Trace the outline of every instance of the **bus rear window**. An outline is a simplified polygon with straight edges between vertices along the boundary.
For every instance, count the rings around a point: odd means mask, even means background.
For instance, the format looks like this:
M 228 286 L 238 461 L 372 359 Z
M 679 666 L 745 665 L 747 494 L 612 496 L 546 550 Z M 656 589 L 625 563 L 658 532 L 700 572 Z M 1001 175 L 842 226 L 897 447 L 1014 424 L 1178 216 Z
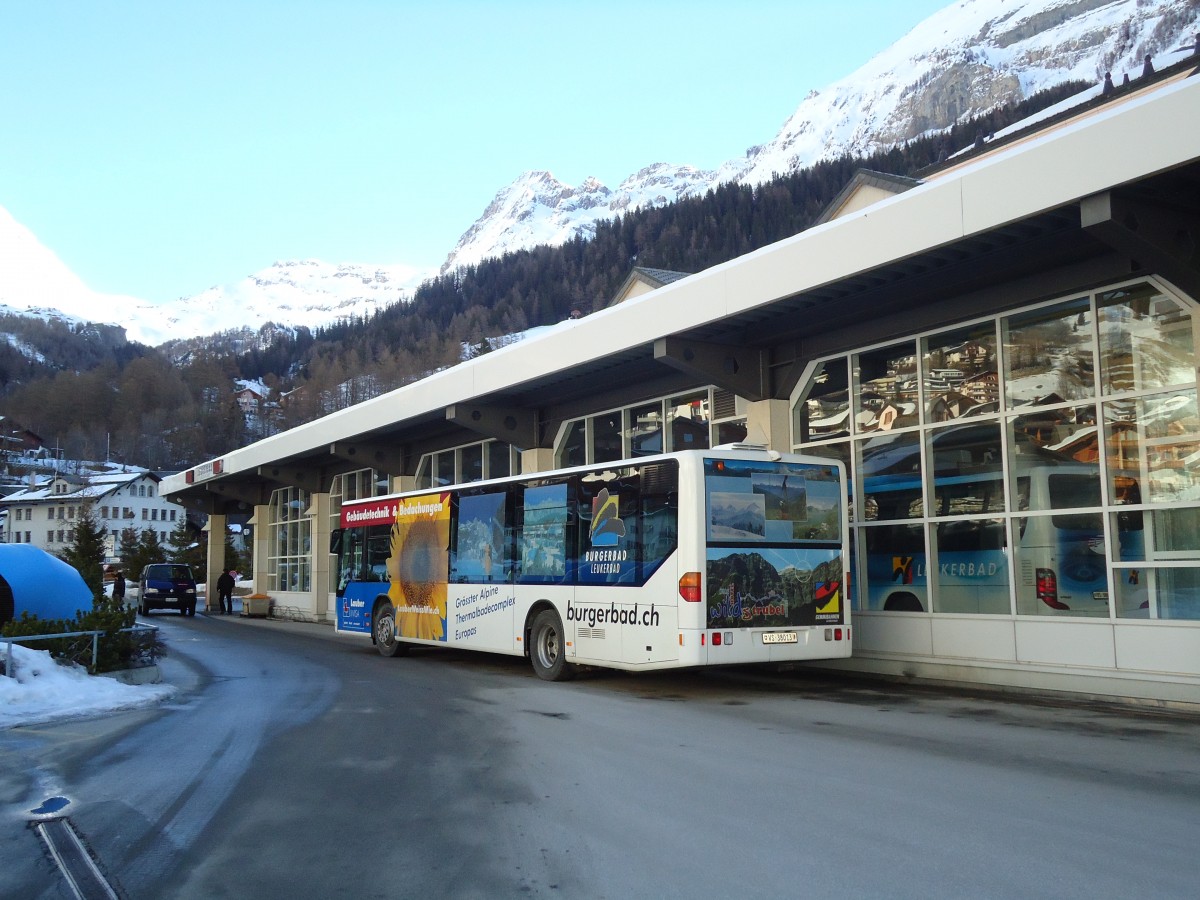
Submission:
M 707 505 L 707 535 L 710 543 L 723 544 L 756 543 L 836 542 L 840 540 L 842 486 L 835 467 L 815 464 L 726 459 L 720 460 L 705 459 L 705 486 Z

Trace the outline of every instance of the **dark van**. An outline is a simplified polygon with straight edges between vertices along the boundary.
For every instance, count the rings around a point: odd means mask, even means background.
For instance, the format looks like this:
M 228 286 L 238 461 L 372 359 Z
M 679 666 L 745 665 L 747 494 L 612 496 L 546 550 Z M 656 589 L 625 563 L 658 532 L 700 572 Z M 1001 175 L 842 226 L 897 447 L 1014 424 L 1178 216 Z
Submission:
M 139 582 L 138 612 L 142 615 L 148 615 L 150 611 L 161 608 L 178 610 L 183 615 L 194 616 L 197 602 L 196 583 L 190 567 L 184 564 L 166 563 L 146 565 L 142 571 Z

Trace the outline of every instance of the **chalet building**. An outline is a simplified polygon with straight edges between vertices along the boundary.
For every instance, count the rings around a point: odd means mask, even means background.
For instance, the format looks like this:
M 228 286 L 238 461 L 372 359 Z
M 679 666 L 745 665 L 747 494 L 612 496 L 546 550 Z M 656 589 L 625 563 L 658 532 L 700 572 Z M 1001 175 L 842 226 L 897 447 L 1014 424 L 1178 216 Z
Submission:
M 106 542 L 106 563 L 116 563 L 121 530 L 132 527 L 139 531 L 149 529 L 155 532 L 160 542 L 165 543 L 185 515 L 185 508 L 167 499 L 160 490 L 161 477 L 146 471 L 96 474 L 80 477 L 61 474 L 0 499 L 0 510 L 5 518 L 1 536 L 5 542 L 31 544 L 56 555 L 73 542 L 75 523 L 85 507 L 89 507 L 99 526 L 104 530 Z
M 853 672 L 1010 689 L 1050 690 L 1159 703 L 1200 703 L 1200 127 L 1200 81 L 1194 56 L 970 149 L 914 180 L 863 173 L 833 204 L 819 225 L 704 272 L 651 285 L 642 271 L 623 287 L 620 302 L 350 408 L 228 453 L 163 482 L 168 497 L 213 515 L 212 534 L 234 513 L 252 514 L 255 587 L 323 622 L 337 611 L 330 539 L 343 500 L 739 440 L 840 460 L 850 475 L 852 658 L 836 665 Z M 210 543 L 209 579 L 216 576 L 222 549 Z

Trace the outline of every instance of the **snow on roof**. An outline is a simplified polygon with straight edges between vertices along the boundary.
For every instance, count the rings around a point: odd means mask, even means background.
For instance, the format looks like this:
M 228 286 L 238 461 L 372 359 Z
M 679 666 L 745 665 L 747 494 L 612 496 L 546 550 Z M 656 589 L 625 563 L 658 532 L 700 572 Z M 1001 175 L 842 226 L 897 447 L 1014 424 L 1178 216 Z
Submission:
M 158 483 L 162 480 L 157 474 L 144 470 L 130 472 L 106 473 L 85 476 L 79 485 L 72 490 L 54 493 L 54 484 L 61 476 L 44 481 L 37 488 L 25 488 L 0 499 L 0 503 L 10 504 L 51 499 L 56 501 L 63 500 L 95 499 L 106 495 L 119 488 L 143 478 L 149 478 Z

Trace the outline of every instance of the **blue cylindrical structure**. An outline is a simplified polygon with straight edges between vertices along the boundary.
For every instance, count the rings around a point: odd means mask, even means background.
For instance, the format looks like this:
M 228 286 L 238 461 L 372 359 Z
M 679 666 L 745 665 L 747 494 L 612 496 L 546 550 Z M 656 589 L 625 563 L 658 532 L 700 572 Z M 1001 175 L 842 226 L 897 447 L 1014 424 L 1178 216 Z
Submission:
M 0 624 L 27 612 L 44 619 L 72 619 L 82 612 L 91 611 L 93 603 L 92 593 L 78 571 L 69 564 L 34 546 L 26 544 L 0 544 Z

